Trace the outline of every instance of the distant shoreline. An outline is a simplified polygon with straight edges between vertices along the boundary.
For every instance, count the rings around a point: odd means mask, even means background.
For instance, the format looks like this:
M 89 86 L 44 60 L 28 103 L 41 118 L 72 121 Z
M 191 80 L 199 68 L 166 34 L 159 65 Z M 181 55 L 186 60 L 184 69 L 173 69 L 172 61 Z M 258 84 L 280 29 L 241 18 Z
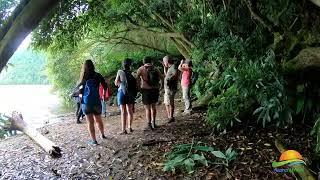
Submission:
M 53 92 L 52 85 L 46 85 L 42 84 L 38 85 L 19 85 L 0 85 L 0 99 L 2 100 L 0 104 L 0 112 L 10 115 L 13 111 L 17 111 L 21 113 L 27 123 L 32 124 L 35 128 L 41 127 L 49 123 L 58 121 L 59 117 L 73 111 L 65 108 L 62 101 L 57 94 Z

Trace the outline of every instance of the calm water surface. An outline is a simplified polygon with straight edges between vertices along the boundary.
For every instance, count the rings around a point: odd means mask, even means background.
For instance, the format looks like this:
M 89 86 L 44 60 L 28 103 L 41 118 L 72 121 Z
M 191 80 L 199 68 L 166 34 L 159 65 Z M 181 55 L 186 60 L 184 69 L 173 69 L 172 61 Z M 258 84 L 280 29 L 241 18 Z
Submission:
M 36 127 L 40 127 L 44 125 L 49 123 L 53 123 L 59 121 L 58 115 L 60 115 L 64 111 L 62 105 L 62 104 L 57 95 L 50 93 L 51 87 L 50 85 L 0 85 L 0 113 L 5 113 L 9 115 L 12 111 L 16 111 L 21 112 L 26 122 Z

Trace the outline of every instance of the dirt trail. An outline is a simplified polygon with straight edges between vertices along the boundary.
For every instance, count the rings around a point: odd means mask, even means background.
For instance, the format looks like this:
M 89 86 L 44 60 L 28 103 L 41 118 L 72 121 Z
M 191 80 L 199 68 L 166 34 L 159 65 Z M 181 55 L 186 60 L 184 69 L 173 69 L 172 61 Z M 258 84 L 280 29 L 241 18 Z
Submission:
M 64 117 L 63 122 L 41 128 L 41 132 L 54 141 L 60 146 L 63 151 L 63 157 L 58 159 L 52 159 L 29 140 L 25 135 L 21 135 L 0 141 L 0 179 L 108 179 L 108 177 L 115 179 L 230 179 L 292 179 L 289 175 L 274 173 L 270 163 L 278 158 L 279 154 L 273 144 L 274 137 L 278 136 L 285 137 L 289 134 L 276 132 L 271 129 L 266 129 L 262 131 L 258 131 L 253 127 L 249 127 L 245 130 L 240 130 L 233 133 L 229 133 L 218 135 L 211 135 L 210 127 L 205 124 L 203 120 L 203 113 L 195 113 L 189 116 L 177 115 L 176 122 L 167 125 L 164 117 L 165 111 L 162 105 L 158 107 L 158 123 L 160 127 L 154 131 L 145 132 L 141 129 L 145 127 L 144 114 L 142 107 L 137 105 L 133 126 L 134 132 L 127 135 L 118 135 L 120 128 L 120 120 L 118 115 L 104 118 L 108 140 L 98 139 L 99 146 L 93 147 L 87 145 L 88 135 L 85 124 L 75 124 L 73 117 Z M 217 167 L 203 168 L 191 175 L 184 173 L 171 174 L 162 172 L 163 155 L 171 149 L 173 144 L 186 143 L 190 143 L 193 137 L 195 141 L 201 141 L 219 149 L 225 149 L 231 145 L 240 153 L 235 163 L 230 167 L 228 171 L 222 167 Z M 311 149 L 307 144 L 304 149 L 300 146 L 301 153 L 307 154 Z M 311 140 L 305 137 L 297 143 L 303 142 L 310 144 Z

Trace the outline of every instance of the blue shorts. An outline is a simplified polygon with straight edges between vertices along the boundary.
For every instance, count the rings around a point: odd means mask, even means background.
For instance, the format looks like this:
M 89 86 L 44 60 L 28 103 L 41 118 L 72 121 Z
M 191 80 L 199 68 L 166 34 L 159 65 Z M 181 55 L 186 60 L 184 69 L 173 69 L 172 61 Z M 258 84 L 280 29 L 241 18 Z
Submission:
M 127 94 L 124 94 L 122 90 L 118 90 L 118 91 L 117 95 L 118 105 L 133 104 L 135 103 L 135 97 L 131 95 Z
M 84 104 L 82 104 L 82 110 L 85 115 L 92 114 L 97 115 L 101 115 L 101 113 L 102 107 L 100 102 L 99 104 L 91 106 Z

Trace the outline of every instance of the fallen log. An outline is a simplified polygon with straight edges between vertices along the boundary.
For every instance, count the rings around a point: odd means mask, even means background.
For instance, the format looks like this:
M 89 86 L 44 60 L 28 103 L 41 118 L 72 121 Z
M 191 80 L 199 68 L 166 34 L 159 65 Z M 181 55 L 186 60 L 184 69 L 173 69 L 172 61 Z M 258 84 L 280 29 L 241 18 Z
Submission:
M 291 168 L 298 169 L 303 169 L 303 171 L 296 171 L 295 173 L 303 180 L 315 180 L 314 176 L 313 176 L 309 170 L 305 165 L 306 164 L 296 164 L 291 166 L 293 167 Z M 275 145 L 279 151 L 281 153 L 285 152 L 287 150 L 284 146 L 279 140 L 275 140 Z
M 45 151 L 52 157 L 57 158 L 62 156 L 61 151 L 61 149 L 54 143 L 50 140 L 44 136 L 34 128 L 33 128 L 24 121 L 22 115 L 16 112 L 12 112 L 12 117 L 7 117 L 11 123 L 10 127 L 8 127 L 12 130 L 18 130 L 22 132 L 28 136 L 34 141 Z

